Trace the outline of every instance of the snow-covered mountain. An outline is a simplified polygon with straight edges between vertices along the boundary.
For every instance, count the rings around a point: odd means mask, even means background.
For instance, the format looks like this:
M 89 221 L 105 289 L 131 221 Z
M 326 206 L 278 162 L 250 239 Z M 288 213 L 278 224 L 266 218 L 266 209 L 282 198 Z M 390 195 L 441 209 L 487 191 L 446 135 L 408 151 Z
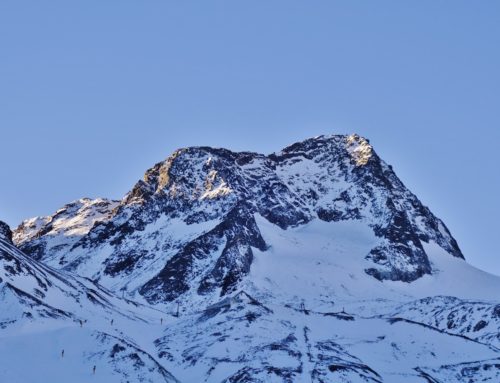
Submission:
M 377 279 L 409 282 L 432 273 L 432 267 L 421 242 L 434 242 L 453 257 L 463 258 L 457 244 L 443 223 L 430 212 L 400 181 L 389 166 L 382 161 L 364 138 L 353 135 L 318 137 L 295 144 L 278 153 L 267 156 L 253 153 L 234 153 L 227 150 L 202 147 L 182 149 L 149 170 L 119 204 L 103 200 L 81 200 L 65 206 L 52 216 L 27 220 L 15 231 L 14 240 L 20 248 L 51 266 L 64 268 L 92 278 L 115 290 L 123 289 L 134 295 L 138 293 L 151 303 L 172 301 L 187 293 L 223 295 L 234 289 L 251 269 L 254 248 L 264 252 L 268 247 L 256 222 L 258 216 L 284 230 L 305 226 L 316 221 L 335 223 L 354 223 L 367 228 L 374 238 L 358 267 Z
M 280 152 L 269 155 L 205 147 L 183 148 L 145 172 L 144 176 L 121 201 L 83 199 L 67 205 L 51 216 L 27 219 L 14 232 L 9 253 L 32 256 L 25 263 L 99 287 L 117 301 L 119 315 L 106 315 L 106 305 L 100 312 L 104 328 L 110 317 L 124 317 L 123 329 L 132 328 L 129 342 L 146 353 L 174 379 L 186 382 L 444 382 L 500 381 L 499 327 L 500 323 L 500 278 L 469 266 L 446 226 L 403 185 L 390 166 L 378 157 L 368 140 L 356 135 L 320 136 L 291 145 Z M 162 326 L 150 325 L 153 314 L 139 327 L 137 317 L 128 312 L 127 305 L 144 308 L 145 313 L 159 309 L 175 315 L 160 314 Z M 88 305 L 68 311 L 83 316 Z

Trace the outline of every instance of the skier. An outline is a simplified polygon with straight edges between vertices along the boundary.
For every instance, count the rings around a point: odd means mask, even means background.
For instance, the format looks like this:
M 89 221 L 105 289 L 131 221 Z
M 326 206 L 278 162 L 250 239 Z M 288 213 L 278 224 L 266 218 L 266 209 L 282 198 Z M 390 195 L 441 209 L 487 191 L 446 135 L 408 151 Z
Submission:
M 163 318 L 161 318 L 161 324 L 163 324 Z
M 64 358 L 64 351 L 65 353 L 64 348 L 61 352 L 61 358 Z
M 93 369 L 93 374 L 95 375 L 96 370 L 96 366 L 94 364 Z
M 113 325 L 114 321 L 114 319 L 111 320 L 111 325 Z
M 80 321 L 80 327 L 83 327 L 83 322 L 80 318 L 79 323 Z

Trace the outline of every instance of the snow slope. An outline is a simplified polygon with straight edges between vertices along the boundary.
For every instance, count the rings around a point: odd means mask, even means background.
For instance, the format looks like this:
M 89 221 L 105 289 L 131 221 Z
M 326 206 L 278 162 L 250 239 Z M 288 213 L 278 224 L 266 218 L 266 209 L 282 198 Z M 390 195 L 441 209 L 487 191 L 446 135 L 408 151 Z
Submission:
M 240 293 L 228 302 L 208 308 L 203 312 L 185 316 L 165 330 L 163 336 L 156 341 L 162 362 L 177 376 L 184 377 L 185 381 L 230 382 L 427 382 L 419 370 L 432 370 L 432 375 L 438 379 L 449 374 L 449 369 L 444 364 L 458 365 L 480 360 L 489 361 L 499 357 L 498 351 L 487 346 L 461 337 L 452 336 L 423 324 L 379 318 L 364 318 L 349 312 L 345 314 L 340 311 L 323 312 L 309 309 L 306 302 L 305 310 L 277 305 L 266 305 L 245 293 Z M 497 367 L 493 376 L 500 379 L 500 371 Z M 480 371 L 475 376 L 482 376 Z
M 178 382 L 175 378 L 148 353 L 138 347 L 134 341 L 128 339 L 129 328 L 136 326 L 149 329 L 159 322 L 165 314 L 146 306 L 118 298 L 102 287 L 87 279 L 54 270 L 25 255 L 12 244 L 9 229 L 4 223 L 0 223 L 0 381 L 25 383 L 38 382 L 87 382 L 91 379 L 97 382 Z M 93 365 L 98 369 L 98 375 L 93 374 Z
M 179 382 L 150 355 L 124 339 L 104 332 L 73 327 L 67 327 L 40 332 L 19 334 L 15 336 L 7 336 L 1 337 L 0 352 L 2 359 L 0 366 L 0 380 L 13 383 L 58 382 L 106 382 L 115 383 L 138 382 L 152 383 L 165 382 Z M 96 365 L 96 373 L 92 372 Z

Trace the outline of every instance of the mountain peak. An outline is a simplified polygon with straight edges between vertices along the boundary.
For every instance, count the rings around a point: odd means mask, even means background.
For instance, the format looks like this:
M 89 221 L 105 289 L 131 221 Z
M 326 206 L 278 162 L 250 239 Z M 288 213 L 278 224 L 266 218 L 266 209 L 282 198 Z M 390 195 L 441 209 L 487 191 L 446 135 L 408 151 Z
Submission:
M 372 146 L 370 145 L 368 140 L 355 134 L 347 136 L 347 145 L 348 151 L 356 163 L 356 165 L 361 166 L 366 165 L 372 156 L 373 150 Z
M 284 158 L 292 156 L 304 156 L 308 158 L 317 157 L 321 155 L 325 161 L 335 160 L 342 161 L 350 157 L 356 166 L 365 166 L 374 155 L 373 147 L 370 145 L 369 140 L 357 134 L 352 134 L 337 134 L 316 136 L 290 145 L 286 147 L 281 151 L 269 156 L 271 158 Z
M 202 172 L 204 187 L 197 183 L 188 194 L 197 195 L 202 199 L 220 197 L 230 194 L 235 189 L 220 174 L 229 172 L 233 175 L 243 172 L 253 166 L 266 166 L 275 168 L 288 158 L 295 156 L 310 159 L 315 158 L 315 163 L 332 162 L 332 155 L 334 160 L 341 161 L 350 158 L 356 166 L 365 166 L 374 155 L 374 151 L 368 140 L 356 134 L 349 135 L 323 135 L 297 142 L 284 148 L 279 152 L 268 155 L 251 152 L 234 152 L 228 149 L 203 146 L 197 146 L 178 149 L 163 161 L 159 162 L 145 172 L 142 180 L 137 183 L 133 189 L 125 198 L 128 202 L 140 200 L 146 197 L 159 192 L 164 192 L 173 196 L 186 195 L 186 190 L 180 190 L 182 185 L 189 185 L 194 180 L 191 176 L 198 177 Z M 212 193 L 212 188 L 217 190 Z

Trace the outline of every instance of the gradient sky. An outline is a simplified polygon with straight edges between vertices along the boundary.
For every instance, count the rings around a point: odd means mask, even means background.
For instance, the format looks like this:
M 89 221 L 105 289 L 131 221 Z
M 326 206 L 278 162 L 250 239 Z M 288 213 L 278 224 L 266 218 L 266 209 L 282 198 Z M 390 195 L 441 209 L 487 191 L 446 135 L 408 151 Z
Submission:
M 369 138 L 379 155 L 392 165 L 405 184 L 448 225 L 470 263 L 500 276 L 499 224 L 500 206 L 499 138 L 500 132 L 500 1 L 205 1 L 44 1 L 2 0 L 0 6 L 0 216 L 13 227 L 29 216 L 50 214 L 65 203 L 83 196 L 121 198 L 150 166 L 168 156 L 176 148 L 195 145 L 208 145 L 270 153 L 296 141 L 319 134 L 356 132 Z

